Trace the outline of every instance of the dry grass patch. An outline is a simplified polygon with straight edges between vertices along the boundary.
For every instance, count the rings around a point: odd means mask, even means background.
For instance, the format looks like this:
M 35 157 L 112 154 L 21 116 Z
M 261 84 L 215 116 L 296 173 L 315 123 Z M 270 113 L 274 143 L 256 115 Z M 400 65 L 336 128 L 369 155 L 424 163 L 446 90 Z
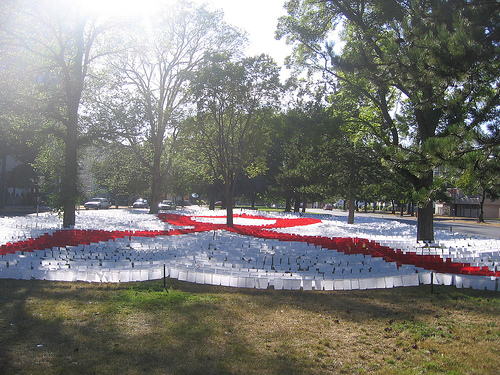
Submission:
M 500 368 L 500 293 L 458 289 L 451 287 L 435 287 L 432 295 L 429 287 L 340 292 L 315 292 L 236 289 L 193 284 L 170 280 L 165 291 L 162 282 L 119 284 L 97 284 L 10 280 L 0 280 L 0 373 L 5 374 L 255 374 L 492 374 Z

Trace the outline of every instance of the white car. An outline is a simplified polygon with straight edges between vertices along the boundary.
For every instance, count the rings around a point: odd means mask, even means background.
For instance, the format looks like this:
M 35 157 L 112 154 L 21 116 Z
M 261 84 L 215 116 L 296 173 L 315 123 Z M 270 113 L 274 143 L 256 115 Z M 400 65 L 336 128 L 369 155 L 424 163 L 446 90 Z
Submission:
M 140 198 L 133 203 L 133 208 L 149 208 L 148 200 Z
M 92 198 L 92 199 L 84 204 L 85 209 L 106 209 L 110 208 L 111 204 L 108 198 Z
M 175 210 L 176 208 L 176 206 L 173 201 L 169 200 L 164 200 L 158 204 L 159 211 L 160 210 Z

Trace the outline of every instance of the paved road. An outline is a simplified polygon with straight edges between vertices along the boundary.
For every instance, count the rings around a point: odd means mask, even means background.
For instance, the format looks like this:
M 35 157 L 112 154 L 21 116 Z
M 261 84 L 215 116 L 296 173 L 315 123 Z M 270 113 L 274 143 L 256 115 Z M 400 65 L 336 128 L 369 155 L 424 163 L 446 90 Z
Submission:
M 470 236 L 476 236 L 495 239 L 500 239 L 500 221 L 487 221 L 486 223 L 482 224 L 477 223 L 475 219 L 461 218 L 449 218 L 437 217 L 434 221 L 434 225 L 435 229 L 445 230 Z M 401 217 L 398 215 L 360 212 L 355 214 L 355 218 L 358 217 L 367 216 L 381 218 L 388 220 L 394 220 L 406 223 L 410 225 L 416 225 L 416 218 L 407 216 Z M 329 214 L 335 216 L 347 216 L 348 212 L 340 210 L 326 211 L 322 209 L 308 209 L 307 212 L 322 214 Z

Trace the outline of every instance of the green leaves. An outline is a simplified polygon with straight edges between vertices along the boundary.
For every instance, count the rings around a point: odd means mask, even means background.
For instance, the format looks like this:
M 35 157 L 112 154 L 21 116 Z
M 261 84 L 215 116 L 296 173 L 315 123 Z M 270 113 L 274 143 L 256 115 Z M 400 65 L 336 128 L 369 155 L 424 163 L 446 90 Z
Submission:
M 378 143 L 377 147 L 384 157 L 412 183 L 417 191 L 426 193 L 417 195 L 425 203 L 432 198 L 436 188 L 432 179 L 433 169 L 457 153 L 450 147 L 455 143 L 455 149 L 465 152 L 471 133 L 487 123 L 500 105 L 499 82 L 499 38 L 498 27 L 499 7 L 494 2 L 472 1 L 438 1 L 434 2 L 379 0 L 373 1 L 332 0 L 321 1 L 294 0 L 287 3 L 288 16 L 281 18 L 279 35 L 295 46 L 293 61 L 297 68 L 306 68 L 330 76 L 335 90 L 347 92 L 347 96 L 360 98 L 357 102 L 353 99 L 353 114 L 348 122 L 356 139 L 362 139 L 361 133 Z M 343 26 L 342 37 L 346 44 L 340 56 L 335 55 L 331 46 L 332 31 L 338 22 Z

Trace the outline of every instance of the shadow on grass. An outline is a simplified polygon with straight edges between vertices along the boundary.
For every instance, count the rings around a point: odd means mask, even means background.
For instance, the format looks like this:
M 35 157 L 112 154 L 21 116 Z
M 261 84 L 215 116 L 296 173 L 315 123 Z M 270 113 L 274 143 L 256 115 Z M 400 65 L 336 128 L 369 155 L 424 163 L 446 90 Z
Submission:
M 194 284 L 169 279 L 165 290 L 162 281 L 124 284 L 97 284 L 10 280 L 0 280 L 0 374 L 30 373 L 45 374 L 61 373 L 70 374 L 155 374 L 299 374 L 322 373 L 346 369 L 336 362 L 335 350 L 347 350 L 347 343 L 357 336 L 356 343 L 374 338 L 364 327 L 373 327 L 378 335 L 382 334 L 387 321 L 419 321 L 460 310 L 481 310 L 497 322 L 500 309 L 499 293 L 438 287 L 430 294 L 430 287 L 402 288 L 382 290 L 332 292 L 282 291 L 228 288 Z M 334 336 L 352 335 L 342 340 Z M 379 327 L 373 324 L 380 321 L 385 322 Z M 420 326 L 413 324 L 409 330 Z

